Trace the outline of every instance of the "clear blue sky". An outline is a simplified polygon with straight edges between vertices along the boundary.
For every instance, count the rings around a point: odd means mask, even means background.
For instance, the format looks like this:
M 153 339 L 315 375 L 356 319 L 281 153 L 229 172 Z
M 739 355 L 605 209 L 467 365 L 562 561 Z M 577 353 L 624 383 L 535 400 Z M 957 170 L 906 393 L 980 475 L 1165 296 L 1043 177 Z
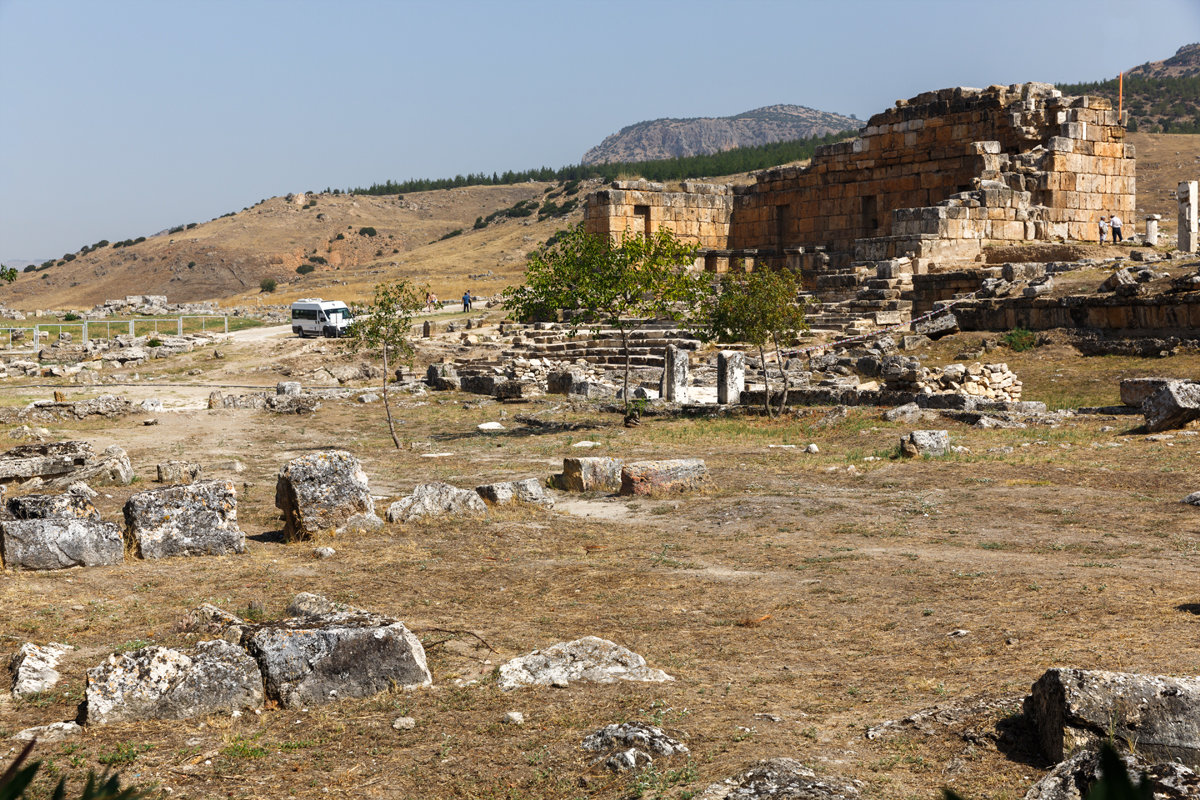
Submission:
M 901 98 L 939 87 L 1035 81 L 1101 80 L 1200 39 L 1200 0 L 841 0 L 820 3 L 759 0 L 524 0 L 413 2 L 370 0 L 0 0 L 0 260 L 56 258 L 102 238 L 116 241 L 210 218 L 289 191 L 365 185 L 378 181 L 575 164 L 586 150 L 626 124 L 659 117 L 723 116 L 770 104 L 791 103 L 868 118 Z

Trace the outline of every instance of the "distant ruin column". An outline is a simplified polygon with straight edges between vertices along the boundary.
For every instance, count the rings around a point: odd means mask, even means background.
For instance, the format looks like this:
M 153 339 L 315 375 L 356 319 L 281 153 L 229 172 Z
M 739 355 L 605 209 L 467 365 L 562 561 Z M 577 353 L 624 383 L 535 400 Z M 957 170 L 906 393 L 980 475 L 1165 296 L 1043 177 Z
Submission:
M 1158 214 L 1150 214 L 1145 217 L 1146 230 L 1145 233 L 1145 241 L 1148 246 L 1157 246 L 1158 242 L 1158 223 L 1161 218 Z
M 1196 181 L 1186 181 L 1180 183 L 1177 191 L 1178 207 L 1178 249 L 1189 253 L 1197 251 L 1197 211 L 1198 185 Z
M 430 338 L 434 330 L 434 322 L 428 321 L 424 321 L 422 329 L 422 334 L 423 338 Z
M 664 367 L 660 393 L 663 399 L 667 401 L 682 403 L 688 402 L 689 367 L 687 351 L 679 349 L 673 345 L 668 345 L 665 352 Z
M 717 358 L 717 395 L 719 404 L 724 405 L 740 403 L 741 394 L 745 386 L 745 358 L 744 353 L 737 351 L 719 351 Z

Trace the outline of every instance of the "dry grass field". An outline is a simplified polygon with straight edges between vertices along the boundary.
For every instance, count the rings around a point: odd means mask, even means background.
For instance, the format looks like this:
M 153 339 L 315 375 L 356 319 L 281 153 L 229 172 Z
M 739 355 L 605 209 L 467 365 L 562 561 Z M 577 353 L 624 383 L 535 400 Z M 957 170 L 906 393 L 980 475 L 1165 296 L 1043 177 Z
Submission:
M 1076 417 L 1054 427 L 985 431 L 934 418 L 915 426 L 944 428 L 968 452 L 912 462 L 893 458 L 905 425 L 881 421 L 878 409 L 860 408 L 832 424 L 818 407 L 775 421 L 752 415 L 716 419 L 650 418 L 638 429 L 557 396 L 509 405 L 455 392 L 401 397 L 396 412 L 405 449 L 392 448 L 380 406 L 333 400 L 309 418 L 247 410 L 167 410 L 151 428 L 138 417 L 51 426 L 51 436 L 125 446 L 142 480 L 98 497 L 104 518 L 117 521 L 125 498 L 152 485 L 155 463 L 170 458 L 198 459 L 215 476 L 236 457 L 240 521 L 249 538 L 244 556 L 136 561 L 117 567 L 0 575 L 0 654 L 28 641 L 72 643 L 58 690 L 18 702 L 0 692 L 0 752 L 13 752 L 9 736 L 24 727 L 75 718 L 86 670 L 113 652 L 152 643 L 186 646 L 198 638 L 185 624 L 186 613 L 205 601 L 254 619 L 279 616 L 295 592 L 310 591 L 400 618 L 425 641 L 435 686 L 298 710 L 92 727 L 77 739 L 37 747 L 48 768 L 38 791 L 47 792 L 51 778 L 112 766 L 131 782 L 160 788 L 163 797 L 685 798 L 765 757 L 794 756 L 818 772 L 861 780 L 865 798 L 931 798 L 948 785 L 973 798 L 1018 799 L 1045 768 L 1030 751 L 1018 700 L 1047 667 L 1058 665 L 1178 674 L 1200 670 L 1195 570 L 1200 562 L 1200 511 L 1178 501 L 1196 489 L 1197 430 L 1152 442 L 1137 430 L 1141 417 Z M 712 486 L 700 495 L 651 499 L 560 495 L 556 510 L 494 510 L 484 519 L 387 526 L 380 532 L 331 540 L 336 557 L 316 560 L 312 544 L 284 544 L 274 500 L 275 473 L 287 460 L 319 448 L 345 448 L 363 460 L 374 491 L 390 500 L 431 479 L 466 487 L 502 479 L 550 475 L 584 438 L 601 444 L 587 453 L 634 459 L 700 456 L 708 461 Z M 222 383 L 272 385 L 287 368 L 343 359 L 331 345 L 257 335 L 214 361 L 207 349 L 158 363 L 121 391 L 183 409 Z M 1025 397 L 1061 406 L 1112 404 L 1123 375 L 1196 375 L 1200 354 L 1161 359 L 1082 358 L 1065 343 L 1020 352 L 997 349 L 984 360 L 1007 362 L 1025 382 Z M 510 657 L 588 634 L 625 644 L 677 679 L 665 684 L 572 685 L 564 689 L 498 690 L 493 670 Z M 601 725 L 626 720 L 654 722 L 685 741 L 692 754 L 663 759 L 637 776 L 611 774 L 591 763 L 579 740 Z M 954 710 L 941 721 L 867 738 L 867 729 L 936 705 Z M 946 363 L 982 335 L 964 334 L 938 342 L 928 363 Z M 50 396 L 51 386 L 4 385 L 6 406 Z M 531 429 L 513 419 L 520 412 L 563 425 Z M 523 727 L 501 723 L 510 709 L 526 714 Z M 508 429 L 481 435 L 475 425 L 495 420 Z M 413 731 L 391 728 L 399 715 L 416 719 Z

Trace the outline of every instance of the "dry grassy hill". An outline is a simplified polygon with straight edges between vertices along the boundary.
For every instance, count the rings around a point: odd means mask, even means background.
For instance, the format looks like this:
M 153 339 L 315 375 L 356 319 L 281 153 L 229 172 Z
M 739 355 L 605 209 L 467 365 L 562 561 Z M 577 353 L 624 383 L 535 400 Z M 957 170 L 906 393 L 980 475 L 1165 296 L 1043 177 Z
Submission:
M 586 182 L 569 198 L 560 184 L 535 182 L 504 186 L 459 188 L 391 196 L 317 194 L 300 199 L 272 198 L 245 210 L 172 234 L 158 234 L 130 247 L 102 248 L 39 272 L 21 273 L 14 285 L 0 287 L 0 304 L 23 309 L 43 308 L 84 309 L 108 299 L 133 294 L 165 294 L 171 302 L 215 300 L 226 306 L 260 303 L 285 303 L 302 296 L 327 296 L 350 301 L 367 298 L 378 282 L 404 277 L 428 286 L 443 299 L 458 297 L 466 287 L 481 295 L 492 295 L 520 279 L 526 255 L 556 231 L 580 219 L 579 209 L 566 217 L 499 217 L 480 230 L 472 228 L 476 219 L 523 202 L 540 205 L 549 196 L 558 202 L 583 196 L 599 184 Z M 1173 231 L 1176 208 L 1174 190 L 1180 180 L 1195 178 L 1200 159 L 1200 136 L 1138 133 L 1129 135 L 1138 152 L 1139 221 L 1144 212 L 1164 214 L 1166 231 Z M 296 268 L 315 257 L 326 260 L 306 276 L 297 275 Z M 263 277 L 278 280 L 277 292 L 264 295 L 259 287 Z M 747 182 L 749 175 L 712 178 L 717 181 Z M 375 228 L 375 237 L 359 233 L 365 227 Z M 463 233 L 446 239 L 440 238 L 460 228 Z

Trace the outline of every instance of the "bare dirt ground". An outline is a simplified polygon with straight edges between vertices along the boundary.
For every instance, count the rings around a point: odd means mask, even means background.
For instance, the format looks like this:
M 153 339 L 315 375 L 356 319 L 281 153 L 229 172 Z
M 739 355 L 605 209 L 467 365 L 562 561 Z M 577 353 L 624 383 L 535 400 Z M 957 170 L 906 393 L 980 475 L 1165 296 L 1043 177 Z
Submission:
M 1047 667 L 1058 665 L 1194 675 L 1200 655 L 1195 569 L 1200 558 L 1200 510 L 1179 503 L 1196 485 L 1200 437 L 1190 430 L 1153 442 L 1137 431 L 1141 417 L 1079 417 L 1052 429 L 980 430 L 934 418 L 915 426 L 881 421 L 878 409 L 852 409 L 844 420 L 826 425 L 824 408 L 804 409 L 784 420 L 649 418 L 640 428 L 555 397 L 508 405 L 461 393 L 400 394 L 395 409 L 404 448 L 392 448 L 380 406 L 333 400 L 307 418 L 198 407 L 211 388 L 225 384 L 271 386 L 293 365 L 341 361 L 336 344 L 299 340 L 261 329 L 240 333 L 215 360 L 209 347 L 141 370 L 127 396 L 163 398 L 168 408 L 151 428 L 139 417 L 51 426 L 50 435 L 126 447 L 140 478 L 133 486 L 104 489 L 97 505 L 114 521 L 128 495 L 153 486 L 154 464 L 169 458 L 190 458 L 236 481 L 247 552 L 240 556 L 137 561 L 111 568 L 0 574 L 0 654 L 29 641 L 73 644 L 58 690 L 18 702 L 0 692 L 0 753 L 14 753 L 8 737 L 22 728 L 76 717 L 85 671 L 116 650 L 194 642 L 181 621 L 204 601 L 255 618 L 279 616 L 295 592 L 311 591 L 400 618 L 425 641 L 435 686 L 301 710 L 265 709 L 261 714 L 89 727 L 77 740 L 38 746 L 49 778 L 110 767 L 173 798 L 245 797 L 684 798 L 764 757 L 795 756 L 819 773 L 859 779 L 868 798 L 929 797 L 949 785 L 971 797 L 1018 798 L 1045 768 L 1030 751 L 1016 702 Z M 464 486 L 557 472 L 563 457 L 584 452 L 632 459 L 701 456 L 712 472 L 711 488 L 698 496 L 652 499 L 562 495 L 556 510 L 494 510 L 485 518 L 400 526 L 332 540 L 337 556 L 318 561 L 311 544 L 283 544 L 274 500 L 275 474 L 289 458 L 335 446 L 362 458 L 381 505 L 432 479 Z M 1053 342 L 1023 353 L 995 350 L 984 361 L 1006 361 L 1025 380 L 1025 396 L 1058 405 L 1115 403 L 1119 376 L 1197 374 L 1200 355 L 1187 353 L 1164 359 L 1082 358 L 1066 344 Z M 511 657 L 588 634 L 625 644 L 677 679 L 668 683 L 499 691 L 492 670 Z M 613 775 L 592 764 L 579 745 L 585 733 L 623 719 L 654 722 L 685 741 L 692 754 L 664 759 L 638 777 Z M 936 460 L 892 459 L 900 435 L 912 427 L 944 427 L 967 452 Z M 866 737 L 869 728 L 937 704 L 960 708 L 953 723 Z M 984 337 L 966 333 L 940 342 L 928 354 L 930 364 L 946 362 Z M 52 389 L 5 383 L 0 402 L 17 406 Z M 517 412 L 584 426 L 569 431 L 521 426 Z M 474 426 L 495 419 L 507 427 L 501 434 L 479 434 Z M 501 724 L 510 709 L 526 714 L 523 727 Z M 413 731 L 391 728 L 399 715 L 416 719 Z M 584 438 L 601 444 L 587 451 L 571 447 Z

